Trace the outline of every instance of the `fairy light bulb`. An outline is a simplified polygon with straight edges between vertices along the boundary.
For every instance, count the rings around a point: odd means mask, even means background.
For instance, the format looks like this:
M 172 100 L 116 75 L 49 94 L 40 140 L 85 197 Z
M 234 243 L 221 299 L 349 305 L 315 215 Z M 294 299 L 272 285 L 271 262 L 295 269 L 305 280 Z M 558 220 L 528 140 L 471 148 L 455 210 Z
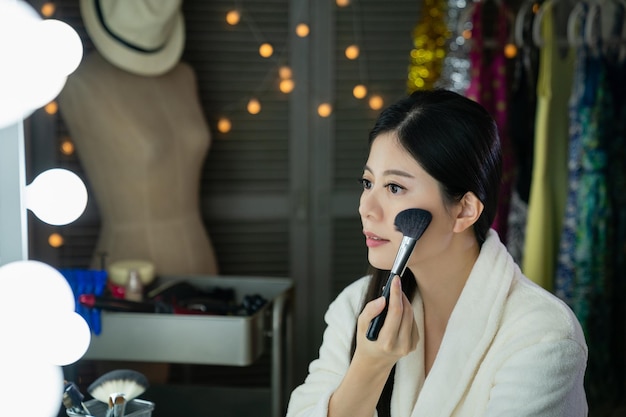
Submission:
M 364 85 L 360 84 L 358 85 L 356 85 L 353 89 L 353 94 L 355 98 L 360 99 L 364 98 L 367 94 L 367 89 Z
M 286 94 L 292 92 L 295 86 L 294 80 L 290 79 L 284 79 L 280 81 L 279 86 L 280 91 Z
M 60 152 L 64 155 L 69 156 L 74 154 L 75 150 L 75 148 L 73 142 L 68 138 L 64 138 L 61 143 L 60 146 Z
M 352 60 L 357 59 L 360 53 L 359 47 L 356 45 L 351 45 L 347 47 L 345 51 L 345 55 L 348 59 Z
M 370 108 L 374 110 L 378 110 L 382 108 L 383 104 L 383 100 L 381 96 L 377 95 L 374 95 L 370 97 L 369 104 Z
M 309 35 L 310 29 L 308 25 L 304 23 L 301 23 L 296 26 L 296 30 L 295 31 L 297 35 L 298 36 L 302 38 L 303 38 Z
M 222 133 L 227 133 L 231 131 L 232 125 L 231 121 L 227 118 L 226 117 L 222 117 L 218 120 L 217 127 L 218 131 Z
M 292 71 L 290 67 L 286 66 L 281 66 L 279 69 L 279 77 L 282 79 L 288 79 L 292 78 Z
M 44 110 L 47 114 L 52 115 L 56 114 L 58 111 L 58 105 L 56 101 L 53 101 L 49 103 L 44 107 Z
M 58 248 L 64 245 L 64 238 L 58 233 L 53 233 L 49 235 L 48 240 L 49 247 Z
M 332 111 L 332 106 L 328 103 L 321 103 L 318 107 L 318 115 L 325 118 L 331 115 Z
M 226 21 L 228 24 L 232 26 L 237 25 L 240 21 L 241 16 L 238 10 L 230 10 L 226 15 Z
M 509 43 L 505 45 L 504 51 L 505 57 L 509 58 L 510 59 L 514 58 L 517 54 L 517 49 L 516 45 L 512 43 Z
M 56 6 L 51 2 L 45 2 L 41 7 L 40 11 L 41 11 L 42 16 L 49 18 L 55 14 L 56 10 Z
M 259 53 L 262 57 L 267 58 L 271 57 L 273 54 L 273 48 L 271 44 L 267 43 L 263 43 L 259 48 Z
M 261 105 L 257 98 L 253 98 L 249 100 L 247 107 L 247 111 L 251 114 L 255 115 L 259 113 L 261 110 Z
M 337 6 L 341 7 L 345 7 L 349 5 L 350 4 L 350 0 L 336 0 L 336 2 Z

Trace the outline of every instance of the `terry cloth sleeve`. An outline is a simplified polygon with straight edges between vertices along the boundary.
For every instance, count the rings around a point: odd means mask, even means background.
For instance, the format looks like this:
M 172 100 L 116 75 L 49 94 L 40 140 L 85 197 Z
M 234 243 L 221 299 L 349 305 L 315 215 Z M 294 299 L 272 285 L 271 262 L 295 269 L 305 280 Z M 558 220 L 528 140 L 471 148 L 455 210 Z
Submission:
M 287 411 L 287 417 L 327 417 L 329 399 L 344 377 L 351 359 L 350 352 L 356 325 L 357 318 L 360 312 L 363 295 L 370 277 L 364 277 L 344 289 L 329 307 L 324 317 L 327 325 L 319 352 L 319 357 L 310 363 L 308 375 L 303 383 L 292 392 Z
M 498 334 L 494 340 L 492 352 L 500 359 L 491 361 L 494 370 L 485 417 L 527 417 L 531 416 L 552 417 L 586 417 L 588 409 L 584 389 L 584 377 L 588 352 L 582 329 L 573 312 L 561 301 L 524 277 L 520 277 L 515 282 Z
M 531 416 L 554 417 L 587 417 L 587 404 L 582 384 L 586 365 L 587 349 L 575 340 L 567 339 L 554 341 L 546 341 L 532 345 L 516 353 L 509 358 L 495 375 L 486 412 L 485 417 L 522 417 Z

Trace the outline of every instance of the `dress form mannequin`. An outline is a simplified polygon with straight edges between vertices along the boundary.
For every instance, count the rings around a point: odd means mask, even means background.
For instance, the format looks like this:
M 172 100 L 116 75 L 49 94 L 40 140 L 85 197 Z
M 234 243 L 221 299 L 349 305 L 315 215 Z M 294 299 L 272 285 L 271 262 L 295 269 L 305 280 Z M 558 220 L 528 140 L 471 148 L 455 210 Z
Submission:
M 210 144 L 210 134 L 197 97 L 195 74 L 190 66 L 179 61 L 169 72 L 155 76 L 144 76 L 131 73 L 114 66 L 95 50 L 84 58 L 80 66 L 69 78 L 59 98 L 60 109 L 88 178 L 101 214 L 101 231 L 91 266 L 97 268 L 101 267 L 100 254 L 105 253 L 107 262 L 125 259 L 140 259 L 153 261 L 157 275 L 217 274 L 217 264 L 213 247 L 201 219 L 198 192 L 201 168 Z

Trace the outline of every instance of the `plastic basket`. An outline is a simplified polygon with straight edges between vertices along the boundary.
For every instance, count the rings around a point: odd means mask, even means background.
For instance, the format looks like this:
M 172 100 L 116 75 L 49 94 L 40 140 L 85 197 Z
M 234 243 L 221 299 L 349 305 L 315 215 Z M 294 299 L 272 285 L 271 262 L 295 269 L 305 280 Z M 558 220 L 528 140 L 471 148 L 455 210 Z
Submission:
M 133 399 L 126 404 L 124 417 L 150 417 L 155 406 L 155 404 L 151 402 L 139 399 Z M 76 413 L 70 410 L 66 410 L 68 417 L 106 417 L 108 406 L 109 405 L 95 399 L 85 402 L 85 405 L 91 414 L 87 416 L 84 414 Z

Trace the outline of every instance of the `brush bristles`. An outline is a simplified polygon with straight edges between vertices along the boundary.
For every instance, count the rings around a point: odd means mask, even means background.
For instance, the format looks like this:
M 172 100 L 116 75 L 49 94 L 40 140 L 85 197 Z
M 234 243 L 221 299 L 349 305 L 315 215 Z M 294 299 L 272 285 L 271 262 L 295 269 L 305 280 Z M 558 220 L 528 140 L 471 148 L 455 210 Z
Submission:
M 126 401 L 130 401 L 145 392 L 149 385 L 146 377 L 142 374 L 133 370 L 114 370 L 101 376 L 88 387 L 88 392 L 94 398 L 105 403 L 109 403 L 111 394 L 118 393 L 122 394 Z
M 417 208 L 413 208 L 399 212 L 396 217 L 394 223 L 397 229 L 405 236 L 418 240 L 431 222 L 432 217 L 431 213 L 425 210 Z

